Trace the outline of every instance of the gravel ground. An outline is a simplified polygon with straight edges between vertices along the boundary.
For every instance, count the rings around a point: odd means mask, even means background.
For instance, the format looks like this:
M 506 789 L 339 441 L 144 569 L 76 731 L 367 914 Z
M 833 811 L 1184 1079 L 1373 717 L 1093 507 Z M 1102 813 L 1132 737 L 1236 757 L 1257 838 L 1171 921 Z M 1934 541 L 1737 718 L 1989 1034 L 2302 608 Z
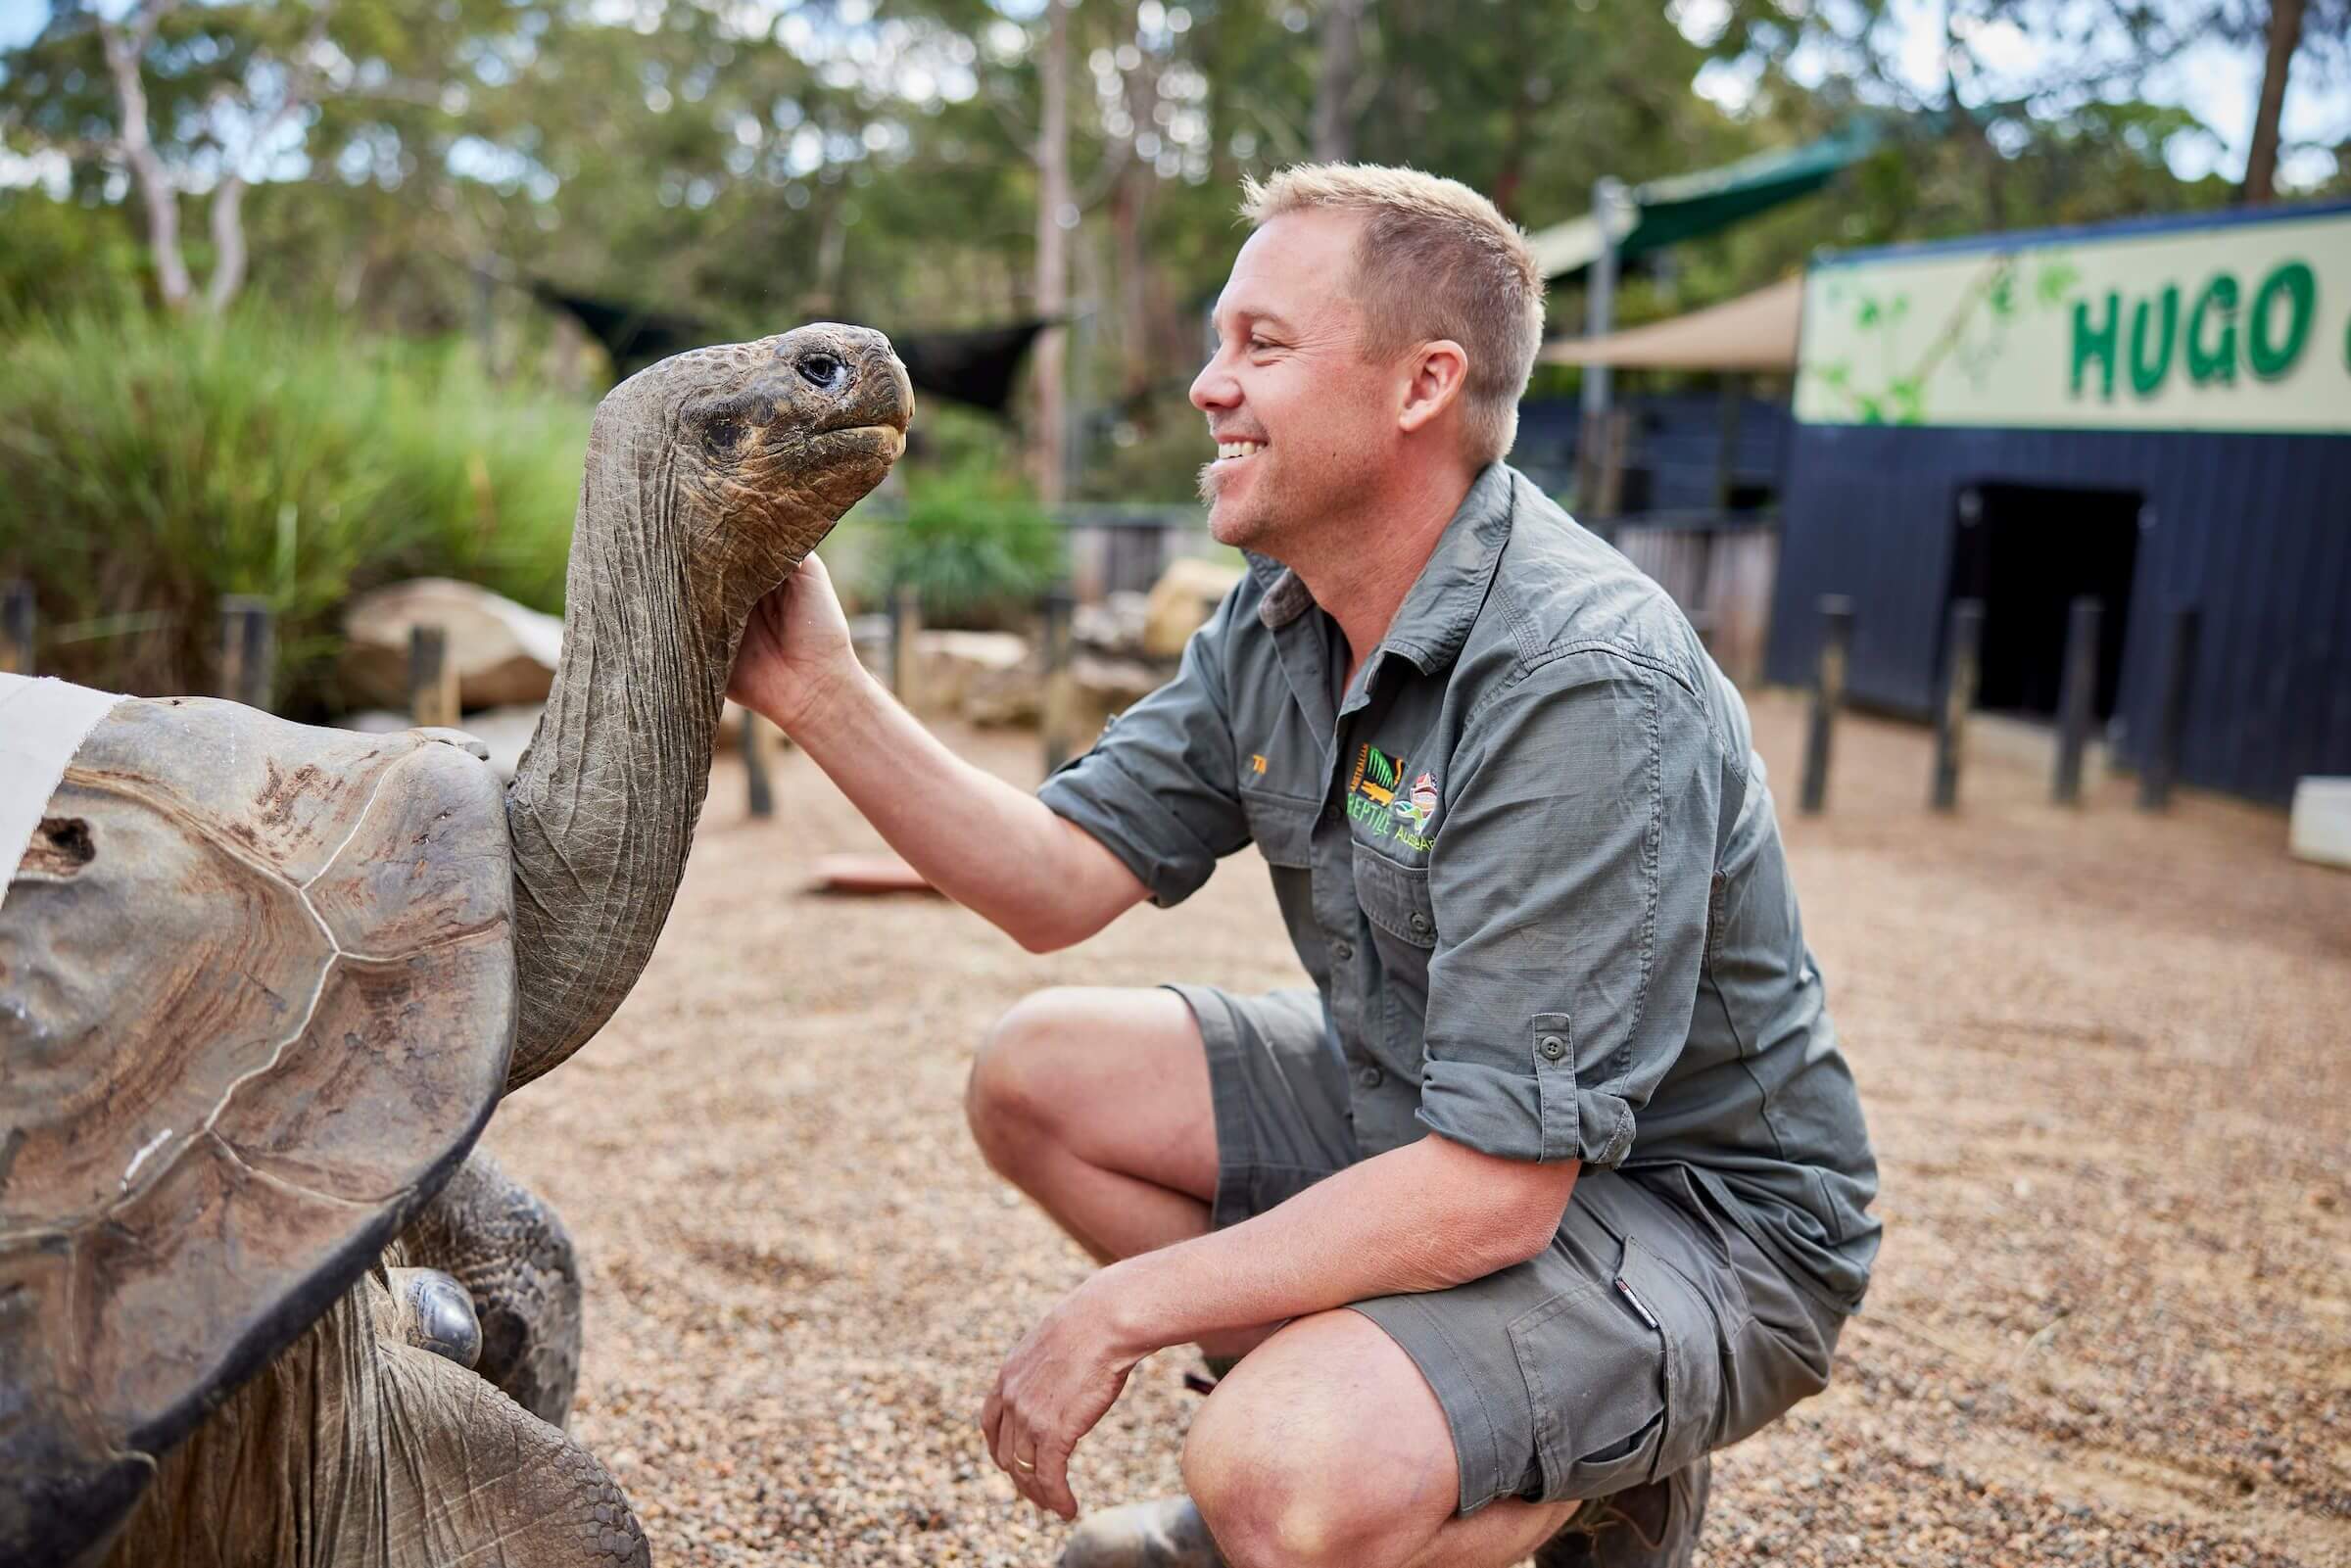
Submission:
M 1703 1564 L 2351 1564 L 2351 877 L 2286 861 L 2282 815 L 2197 797 L 2149 820 L 2110 782 L 2078 813 L 2045 805 L 2040 776 L 2021 761 L 1980 756 L 1956 820 L 1924 811 L 1928 742 L 1915 728 L 1850 720 L 1840 729 L 1829 815 L 1786 824 L 1809 929 L 1878 1141 L 1889 1233 L 1866 1312 L 1846 1331 L 1832 1391 L 1719 1459 Z M 984 1168 L 963 1128 L 959 1093 L 982 1030 L 1022 992 L 1051 982 L 1292 984 L 1298 975 L 1261 867 L 1244 853 L 1178 911 L 1137 911 L 1075 952 L 1032 958 L 970 915 L 928 897 L 828 899 L 803 890 L 813 856 L 879 843 L 804 757 L 782 762 L 775 819 L 747 821 L 740 773 L 722 763 L 690 874 L 653 965 L 618 1018 L 582 1056 L 504 1108 L 487 1142 L 561 1207 L 586 1258 L 589 1340 L 575 1431 L 612 1466 L 666 1564 L 1050 1564 L 1063 1527 L 1026 1507 L 985 1461 L 974 1419 L 1002 1352 L 1087 1267 L 1080 1254 Z M 1175 1489 L 1189 1355 L 1151 1357 L 1073 1466 L 1080 1505 L 1100 1506 Z M 1801 709 L 1777 695 L 1756 703 L 1759 741 L 1785 800 L 1793 796 Z M 968 756 L 1025 785 L 1037 775 L 1030 736 L 952 733 Z

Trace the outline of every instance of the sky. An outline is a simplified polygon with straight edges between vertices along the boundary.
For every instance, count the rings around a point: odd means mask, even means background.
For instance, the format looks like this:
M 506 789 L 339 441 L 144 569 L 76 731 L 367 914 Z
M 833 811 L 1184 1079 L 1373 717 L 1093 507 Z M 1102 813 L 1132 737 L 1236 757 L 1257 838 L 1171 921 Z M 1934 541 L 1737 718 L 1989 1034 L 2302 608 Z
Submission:
M 2197 45 L 2149 82 L 2144 95 L 2153 102 L 2186 108 L 2214 132 L 2213 138 L 2178 137 L 2166 152 L 2174 171 L 2187 178 L 2216 170 L 2232 179 L 2241 177 L 2263 62 L 2258 48 L 2236 49 L 2213 42 Z M 2291 79 L 2281 120 L 2285 141 L 2322 144 L 2288 151 L 2280 166 L 2280 183 L 2286 192 L 2325 180 L 2335 165 L 2329 147 L 2351 141 L 2351 80 L 2320 84 L 2304 70 Z M 1899 75 L 1921 93 L 1938 93 L 1943 77 L 1943 0 L 1893 0 L 1888 40 Z M 1993 69 L 2021 79 L 2045 75 L 2060 46 L 2030 35 L 2006 21 L 1980 28 L 1969 40 L 1977 56 Z M 35 35 L 50 14 L 50 0 L 0 0 L 0 48 L 16 47 Z M 1752 89 L 1753 72 L 1735 66 L 1709 66 L 1693 81 L 1694 90 L 1735 111 Z M 1668 8 L 1685 34 L 1703 41 L 1721 28 L 1728 0 L 1672 0 Z M 1817 80 L 1837 67 L 1833 60 L 1799 57 L 1795 64 L 1800 79 Z M 128 10 L 130 0 L 111 0 L 112 9 Z M 1008 12 L 1032 9 L 1006 1 Z
M 2185 108 L 2214 132 L 2213 138 L 2183 137 L 2166 150 L 2174 173 L 2191 179 L 2217 170 L 2232 181 L 2241 178 L 2265 63 L 2260 46 L 2233 47 L 2214 39 L 2191 47 L 2148 79 L 2142 95 L 2152 103 Z M 2290 75 L 2281 117 L 2281 140 L 2322 145 L 2286 151 L 2279 170 L 2281 187 L 2317 185 L 2332 172 L 2335 159 L 2326 148 L 2351 141 L 2351 81 L 2321 83 L 2307 66 L 2307 50 Z M 1890 0 L 1887 47 L 1900 80 L 1920 95 L 1939 100 L 1944 78 L 1943 0 Z M 1992 92 L 2015 83 L 2049 79 L 2061 47 L 2003 19 L 1973 29 L 1968 40 L 1975 57 L 1993 72 Z M 1703 95 L 1736 111 L 1753 87 L 1754 71 L 1719 65 L 1703 69 L 1693 86 Z M 1710 42 L 1730 11 L 1726 0 L 1674 0 L 1669 9 L 1684 33 L 1695 41 Z M 1791 62 L 1798 79 L 1816 84 L 1836 65 L 1816 52 Z M 2051 10 L 2064 6 L 2065 0 L 2044 0 Z

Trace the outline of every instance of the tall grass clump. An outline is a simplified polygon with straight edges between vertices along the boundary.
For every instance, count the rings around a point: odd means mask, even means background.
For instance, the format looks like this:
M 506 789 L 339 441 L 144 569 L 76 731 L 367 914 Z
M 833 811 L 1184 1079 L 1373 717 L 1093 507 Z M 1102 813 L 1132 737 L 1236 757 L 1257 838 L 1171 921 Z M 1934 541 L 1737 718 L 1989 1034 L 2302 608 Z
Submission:
M 972 458 L 952 466 L 906 474 L 904 513 L 878 526 L 863 561 L 864 596 L 868 602 L 886 602 L 894 586 L 912 586 L 919 594 L 925 622 L 940 626 L 988 627 L 1021 625 L 1036 600 L 1065 570 L 1065 540 L 1061 527 L 1002 466 Z
M 0 349 L 10 368 L 0 383 L 0 575 L 32 579 L 43 624 L 41 669 L 109 689 L 154 693 L 209 690 L 215 677 L 216 605 L 222 594 L 257 594 L 278 619 L 280 710 L 309 715 L 331 706 L 341 606 L 353 594 L 408 575 L 460 576 L 542 608 L 557 609 L 590 415 L 587 407 L 534 401 L 489 383 L 458 350 L 362 342 L 332 326 L 287 321 L 255 309 L 220 320 L 84 314 L 23 324 Z

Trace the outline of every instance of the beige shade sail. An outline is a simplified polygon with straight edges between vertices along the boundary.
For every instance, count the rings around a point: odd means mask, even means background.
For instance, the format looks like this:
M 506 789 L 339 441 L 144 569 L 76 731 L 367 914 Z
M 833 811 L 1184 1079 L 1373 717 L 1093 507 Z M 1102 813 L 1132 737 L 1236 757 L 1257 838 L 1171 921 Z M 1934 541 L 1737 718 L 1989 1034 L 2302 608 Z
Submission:
M 1544 346 L 1539 362 L 1686 370 L 1794 372 L 1797 362 L 1803 279 L 1796 275 L 1751 294 L 1684 315 L 1593 338 L 1564 339 Z

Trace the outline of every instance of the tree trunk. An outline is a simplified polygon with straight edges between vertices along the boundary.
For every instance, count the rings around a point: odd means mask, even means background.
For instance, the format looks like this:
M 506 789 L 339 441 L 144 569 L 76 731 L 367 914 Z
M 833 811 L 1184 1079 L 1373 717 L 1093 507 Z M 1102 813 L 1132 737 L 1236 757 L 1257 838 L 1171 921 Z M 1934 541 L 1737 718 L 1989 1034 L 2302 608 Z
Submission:
M 206 289 L 206 305 L 216 314 L 223 312 L 241 289 L 246 274 L 248 255 L 241 220 L 241 204 L 248 182 L 239 174 L 223 179 L 211 200 L 210 224 L 215 250 L 214 267 Z
M 2267 61 L 2239 202 L 2247 206 L 2266 206 L 2275 199 L 2274 183 L 2279 139 L 2279 122 L 2292 58 L 2298 46 L 2303 26 L 2305 0 L 2273 0 L 2270 19 Z
M 1366 0 L 1328 0 L 1323 22 L 1320 71 L 1317 96 L 1314 134 L 1314 155 L 1316 162 L 1348 162 L 1354 157 L 1354 129 L 1350 113 L 1359 69 L 1361 25 Z
M 1070 231 L 1063 220 L 1072 206 L 1069 159 L 1069 6 L 1066 0 L 1046 0 L 1046 43 L 1039 63 L 1042 116 L 1035 159 L 1039 172 L 1035 304 L 1039 316 L 1059 318 L 1067 309 Z M 1032 355 L 1035 425 L 1030 445 L 1038 494 L 1049 504 L 1058 502 L 1064 495 L 1066 328 L 1055 324 L 1039 334 Z
M 152 142 L 140 57 L 155 25 L 151 16 L 135 17 L 129 29 L 101 23 L 104 50 L 121 117 L 120 150 L 138 185 L 146 211 L 149 242 L 154 255 L 160 294 L 166 306 L 176 312 L 184 308 L 193 292 L 179 243 L 176 191 Z
M 1158 180 L 1152 160 L 1142 159 L 1138 148 L 1119 176 L 1113 200 L 1114 258 L 1120 300 L 1120 335 L 1123 354 L 1122 398 L 1130 418 L 1137 412 L 1152 383 L 1155 365 L 1149 283 L 1149 261 L 1144 242 L 1151 202 Z M 1155 59 L 1145 50 L 1140 67 L 1127 76 L 1127 104 L 1135 138 L 1156 133 L 1159 97 Z M 1133 25 L 1136 47 L 1144 46 L 1139 18 Z

